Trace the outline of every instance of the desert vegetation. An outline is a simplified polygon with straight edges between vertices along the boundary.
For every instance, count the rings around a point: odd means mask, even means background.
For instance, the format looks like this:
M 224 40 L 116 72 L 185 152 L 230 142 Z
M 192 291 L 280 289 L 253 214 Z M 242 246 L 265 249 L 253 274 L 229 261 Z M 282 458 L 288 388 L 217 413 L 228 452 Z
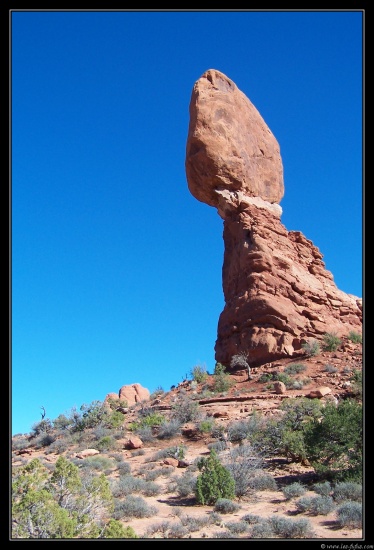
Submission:
M 333 530 L 362 530 L 363 469 L 362 370 L 355 368 L 346 369 L 351 391 L 337 402 L 290 396 L 282 400 L 270 416 L 254 409 L 243 418 L 222 419 L 206 413 L 200 403 L 209 396 L 241 395 L 233 379 L 218 362 L 212 375 L 202 366 L 195 366 L 190 373 L 190 378 L 168 392 L 159 387 L 146 402 L 129 407 L 123 402 L 93 402 L 71 410 L 52 420 L 46 417 L 33 425 L 30 434 L 18 434 L 12 438 L 12 502 L 11 535 L 13 539 L 128 539 L 169 538 L 299 539 L 316 538 L 315 519 L 328 517 Z M 295 379 L 308 379 L 308 359 L 317 357 L 309 349 L 305 351 L 305 361 L 291 362 L 280 372 L 268 375 L 258 372 L 255 381 L 248 380 L 269 393 L 273 380 L 283 380 L 287 387 L 295 390 Z M 271 495 L 272 501 L 282 503 L 281 512 L 255 513 L 263 495 Z M 319 373 L 323 376 L 336 376 L 344 370 L 335 366 L 332 355 L 320 362 Z M 300 475 L 281 476 L 280 463 L 300 468 Z M 333 334 L 324 339 L 327 354 L 334 351 L 338 344 Z M 142 441 L 138 448 L 128 444 L 134 436 Z M 169 514 L 160 518 L 160 505 L 168 506 Z M 234 359 L 235 365 L 246 366 L 244 357 Z M 349 340 L 359 346 L 359 337 L 350 334 Z M 86 448 L 94 452 L 91 457 L 81 454 Z

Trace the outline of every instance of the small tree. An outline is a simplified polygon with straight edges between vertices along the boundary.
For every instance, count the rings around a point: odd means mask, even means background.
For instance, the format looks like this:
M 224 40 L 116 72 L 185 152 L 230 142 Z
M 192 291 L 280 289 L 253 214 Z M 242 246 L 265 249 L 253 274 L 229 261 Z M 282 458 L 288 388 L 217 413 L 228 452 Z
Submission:
M 332 404 L 326 404 L 322 411 L 322 418 L 312 420 L 307 426 L 304 436 L 304 441 L 308 459 L 317 472 L 323 474 L 329 474 L 337 478 L 361 479 L 362 473 L 363 438 L 363 429 L 362 406 L 354 400 L 348 399 L 336 406 Z
M 212 449 L 208 458 L 201 458 L 197 464 L 198 468 L 201 473 L 197 478 L 195 490 L 195 495 L 198 503 L 204 505 L 214 505 L 219 498 L 224 498 L 231 499 L 235 498 L 235 481 L 228 469 L 224 467 L 218 459 L 216 451 Z
M 233 368 L 241 367 L 246 369 L 248 373 L 248 380 L 252 379 L 251 378 L 251 369 L 248 362 L 248 353 L 242 352 L 241 353 L 234 355 L 231 359 L 230 363 L 230 367 Z

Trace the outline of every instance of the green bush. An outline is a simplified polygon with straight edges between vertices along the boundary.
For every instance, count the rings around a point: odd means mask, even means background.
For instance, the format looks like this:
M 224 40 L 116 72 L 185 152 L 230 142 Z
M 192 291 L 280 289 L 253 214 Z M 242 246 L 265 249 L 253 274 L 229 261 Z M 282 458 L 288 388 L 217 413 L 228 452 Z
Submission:
M 298 363 L 294 363 L 296 364 L 290 364 L 285 367 L 284 372 L 285 374 L 290 375 L 294 375 L 305 371 L 306 370 L 306 366 L 302 364 Z
M 199 504 L 215 504 L 219 498 L 233 499 L 235 496 L 235 482 L 231 474 L 220 462 L 215 451 L 211 449 L 209 458 L 202 457 L 198 462 L 198 468 L 201 473 L 198 477 L 196 482 L 195 493 L 196 499 Z
M 128 539 L 133 538 L 137 539 L 139 538 L 136 534 L 134 530 L 131 526 L 123 526 L 121 522 L 112 518 L 105 526 L 101 538 L 105 538 Z
M 361 399 L 362 397 L 363 389 L 362 370 L 358 370 L 354 369 L 352 375 L 351 379 L 352 387 L 351 385 L 352 392 L 356 398 Z
M 326 351 L 336 351 L 340 345 L 341 341 L 339 337 L 334 333 L 325 333 L 323 337 L 323 350 Z
M 307 356 L 310 357 L 318 355 L 320 352 L 320 345 L 318 341 L 314 339 L 312 339 L 302 344 L 302 348 Z
M 214 375 L 213 386 L 213 390 L 218 393 L 227 391 L 233 386 L 234 382 L 231 378 L 229 374 L 227 374 L 225 366 L 217 362 L 215 366 Z
M 350 331 L 348 335 L 348 339 L 352 341 L 354 343 L 362 343 L 362 335 L 359 333 L 354 331 Z
M 336 405 L 328 403 L 321 410 L 321 418 L 310 421 L 306 427 L 304 435 L 304 441 L 308 459 L 318 474 L 331 476 L 342 481 L 348 478 L 361 482 L 362 470 L 363 438 L 363 429 L 362 406 L 352 399 L 347 399 Z
M 97 446 L 96 444 L 98 450 L 103 451 L 113 450 L 117 448 L 118 447 L 118 443 L 117 442 L 113 437 L 109 436 L 104 436 L 98 441 Z
M 139 420 L 131 423 L 129 426 L 129 430 L 136 432 L 136 431 L 145 427 L 151 427 L 158 426 L 162 425 L 165 421 L 165 417 L 161 414 L 156 412 L 151 412 Z
M 198 383 L 202 383 L 206 381 L 208 377 L 208 375 L 207 370 L 205 366 L 197 365 L 196 364 L 191 371 L 191 375 L 194 381 Z

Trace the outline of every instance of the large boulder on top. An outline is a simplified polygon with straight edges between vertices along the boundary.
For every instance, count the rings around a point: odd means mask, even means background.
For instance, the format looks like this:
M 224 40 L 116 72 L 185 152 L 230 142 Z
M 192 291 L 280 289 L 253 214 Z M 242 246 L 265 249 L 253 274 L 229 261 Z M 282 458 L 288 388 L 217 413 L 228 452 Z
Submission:
M 190 120 L 186 154 L 186 170 L 189 189 L 193 196 L 199 200 L 212 206 L 217 206 L 221 196 L 216 192 L 229 191 L 239 191 L 250 197 L 259 197 L 270 203 L 279 203 L 284 194 L 283 167 L 278 143 L 256 108 L 229 78 L 219 71 L 211 69 L 205 72 L 194 85 L 190 105 Z

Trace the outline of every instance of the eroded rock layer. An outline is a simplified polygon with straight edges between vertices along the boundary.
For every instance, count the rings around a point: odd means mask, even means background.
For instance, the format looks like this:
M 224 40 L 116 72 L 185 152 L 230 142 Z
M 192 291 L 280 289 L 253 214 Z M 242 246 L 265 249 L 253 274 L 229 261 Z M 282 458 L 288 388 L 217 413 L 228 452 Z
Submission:
M 339 336 L 346 335 L 351 331 L 362 332 L 362 300 L 339 290 L 334 282 L 332 274 L 326 269 L 319 249 L 300 232 L 287 230 L 280 220 L 282 210 L 279 203 L 284 193 L 282 161 L 277 141 L 253 105 L 231 80 L 217 70 L 209 70 L 194 84 L 190 105 L 190 121 L 186 154 L 186 174 L 190 192 L 199 200 L 217 208 L 219 214 L 224 220 L 224 240 L 223 287 L 225 306 L 219 318 L 217 339 L 215 349 L 217 361 L 229 367 L 232 357 L 240 353 L 248 354 L 248 363 L 255 366 L 287 356 L 294 356 L 301 352 L 303 342 L 313 339 L 321 340 L 326 332 Z

